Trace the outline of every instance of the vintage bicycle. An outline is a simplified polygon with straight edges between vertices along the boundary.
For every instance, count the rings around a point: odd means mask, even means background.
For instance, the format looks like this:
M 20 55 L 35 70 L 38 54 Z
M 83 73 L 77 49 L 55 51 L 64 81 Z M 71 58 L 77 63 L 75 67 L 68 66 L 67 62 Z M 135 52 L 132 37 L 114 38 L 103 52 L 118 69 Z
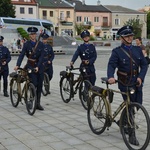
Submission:
M 33 70 L 28 69 L 28 70 L 22 68 L 18 68 L 17 72 L 14 72 L 10 74 L 10 79 L 11 77 L 10 84 L 10 96 L 11 102 L 14 107 L 17 107 L 19 103 L 19 102 L 23 104 L 22 99 L 23 99 L 26 105 L 26 108 L 29 114 L 32 115 L 35 113 L 37 105 L 37 98 L 36 89 L 32 82 L 31 81 L 28 75 L 28 74 L 32 72 Z
M 77 94 L 78 89 L 79 91 L 79 97 L 81 101 L 82 106 L 87 110 L 87 103 L 88 91 L 88 87 L 92 86 L 91 85 L 91 83 L 87 80 L 89 76 L 89 75 L 86 74 L 86 69 L 85 67 L 75 68 L 71 67 L 73 66 L 66 66 L 66 71 L 61 71 L 60 74 L 61 79 L 60 80 L 60 92 L 62 100 L 66 103 L 67 103 L 72 99 L 74 99 L 74 95 Z M 76 70 L 80 71 L 80 73 L 72 72 Z M 76 74 L 77 78 L 75 79 L 74 75 L 75 76 Z
M 126 86 L 127 90 L 127 92 L 122 92 L 118 90 L 110 89 L 109 87 L 109 83 L 107 82 L 107 78 L 100 78 L 102 79 L 102 83 L 105 83 L 107 88 L 106 89 L 96 86 L 91 86 L 89 90 L 89 101 L 87 113 L 88 123 L 93 133 L 97 134 L 101 134 L 105 131 L 106 127 L 108 130 L 114 121 L 118 124 L 119 124 L 120 130 L 121 133 L 124 141 L 129 150 L 145 150 L 147 147 L 149 143 L 150 139 L 150 120 L 149 115 L 144 106 L 138 103 L 132 102 L 130 102 L 130 94 L 134 94 L 135 91 L 133 87 L 137 86 L 135 84 Z M 122 94 L 127 96 L 127 100 L 122 102 L 118 108 L 113 112 L 111 106 L 112 101 L 113 103 L 113 99 L 114 93 L 117 93 Z M 135 144 L 131 143 L 131 140 L 129 143 L 129 134 L 135 134 L 136 137 L 139 143 L 140 144 Z M 119 122 L 116 122 L 115 118 L 121 111 L 121 114 Z M 122 82 L 117 80 L 116 80 L 116 82 Z
M 43 96 L 48 96 L 46 95 L 50 94 L 50 83 L 48 74 L 45 72 L 44 73 L 44 78 L 43 83 L 42 92 Z

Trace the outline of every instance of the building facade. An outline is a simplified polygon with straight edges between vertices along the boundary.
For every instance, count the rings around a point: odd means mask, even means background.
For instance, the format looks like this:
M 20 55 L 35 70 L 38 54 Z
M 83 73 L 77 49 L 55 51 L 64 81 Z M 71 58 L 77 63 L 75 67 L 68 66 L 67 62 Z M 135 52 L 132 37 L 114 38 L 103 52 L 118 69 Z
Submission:
M 147 23 L 146 25 L 147 19 L 147 14 L 143 12 L 141 12 L 134 10 L 126 8 L 121 6 L 111 5 L 104 5 L 105 7 L 111 11 L 111 26 L 112 24 L 110 31 L 110 35 L 113 40 L 117 39 L 116 38 L 116 34 L 119 28 L 121 28 L 125 23 L 131 19 L 138 19 L 141 24 L 143 24 L 142 30 L 142 34 L 141 36 L 142 38 L 146 38 L 147 36 Z
M 55 29 L 55 35 L 61 35 L 65 33 L 66 34 L 73 36 L 77 35 L 77 33 L 75 29 L 75 26 L 80 24 L 84 25 L 85 29 L 88 29 L 93 36 L 116 40 L 116 34 L 119 28 L 123 26 L 125 22 L 130 20 L 131 19 L 135 18 L 141 20 L 139 21 L 143 24 L 142 31 L 142 37 L 145 38 L 147 37 L 147 26 L 146 24 L 147 20 L 147 16 L 145 12 L 142 12 L 126 8 L 121 6 L 111 5 L 101 5 L 99 0 L 97 1 L 97 5 L 87 5 L 85 4 L 85 0 L 80 1 L 78 0 L 12 0 L 12 4 L 16 7 L 16 17 L 19 18 L 29 18 L 49 20 L 49 21 L 53 22 Z M 145 7 L 145 11 L 149 11 L 150 7 L 146 6 Z
M 11 0 L 11 3 L 15 6 L 16 14 L 15 13 L 17 19 L 18 18 L 30 18 L 35 19 L 39 18 L 38 13 L 38 6 L 36 2 L 36 0 Z
M 74 6 L 67 2 L 66 1 L 56 0 L 48 1 L 50 0 L 37 0 L 39 7 L 39 18 L 41 19 L 45 19 L 53 22 L 53 23 L 55 27 L 55 34 L 58 35 L 62 35 L 64 33 L 73 36 L 75 32 L 74 29 L 74 11 Z

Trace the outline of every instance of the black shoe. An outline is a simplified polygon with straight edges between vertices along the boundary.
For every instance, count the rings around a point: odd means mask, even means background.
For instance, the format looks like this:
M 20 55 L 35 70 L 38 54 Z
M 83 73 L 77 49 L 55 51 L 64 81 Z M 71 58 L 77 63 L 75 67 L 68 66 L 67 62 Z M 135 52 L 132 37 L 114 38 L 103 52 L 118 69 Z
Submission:
M 48 94 L 51 94 L 50 90 L 49 92 L 48 90 Z
M 136 146 L 139 146 L 139 143 L 136 137 L 137 136 L 131 135 L 133 136 L 129 136 L 129 143 Z
M 4 96 L 7 97 L 9 97 L 7 90 L 5 93 L 4 91 Z
M 36 108 L 37 109 L 43 111 L 44 109 L 39 103 Z

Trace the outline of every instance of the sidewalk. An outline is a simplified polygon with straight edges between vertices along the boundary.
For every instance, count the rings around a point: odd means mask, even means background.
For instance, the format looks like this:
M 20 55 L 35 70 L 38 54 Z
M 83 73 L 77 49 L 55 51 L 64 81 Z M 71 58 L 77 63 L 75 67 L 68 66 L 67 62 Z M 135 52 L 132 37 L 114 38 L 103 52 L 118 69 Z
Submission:
M 20 104 L 16 109 L 11 105 L 10 98 L 3 97 L 3 92 L 0 93 L 0 150 L 128 150 L 124 143 L 118 127 L 115 123 L 107 130 L 101 135 L 95 135 L 90 129 L 87 120 L 87 114 L 81 104 L 77 94 L 74 101 L 72 100 L 67 104 L 63 102 L 60 96 L 59 87 L 59 79 L 60 81 L 59 73 L 61 70 L 65 70 L 65 66 L 69 64 L 71 56 L 67 55 L 62 55 L 60 56 L 56 56 L 54 63 L 54 75 L 53 79 L 51 83 L 51 94 L 46 97 L 42 96 L 42 101 L 41 103 L 45 110 L 41 111 L 37 110 L 33 116 L 28 115 L 25 105 Z M 98 55 L 98 61 L 96 62 L 97 74 L 97 85 L 103 86 L 100 81 L 100 77 L 106 76 L 106 70 L 107 62 L 109 55 Z M 144 91 L 144 105 L 150 114 L 149 96 L 150 82 L 150 73 L 148 72 L 145 82 Z M 12 72 L 18 57 L 14 56 L 10 64 L 10 72 Z M 118 106 L 121 101 L 122 100 L 114 99 L 113 105 L 114 107 Z M 78 65 L 80 61 L 76 61 L 76 65 Z M 150 149 L 150 145 L 149 147 L 146 149 Z

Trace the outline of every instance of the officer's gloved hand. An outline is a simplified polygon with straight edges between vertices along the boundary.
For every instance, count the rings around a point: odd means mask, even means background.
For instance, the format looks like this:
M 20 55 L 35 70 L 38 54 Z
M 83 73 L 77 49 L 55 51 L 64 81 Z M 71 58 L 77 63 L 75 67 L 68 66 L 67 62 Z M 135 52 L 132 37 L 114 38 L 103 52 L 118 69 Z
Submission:
M 19 67 L 17 66 L 15 66 L 14 70 L 17 71 Z
M 141 78 L 137 78 L 138 85 L 136 86 L 139 87 L 140 87 L 142 83 L 142 82 Z
M 36 74 L 37 73 L 39 69 L 38 68 L 37 66 L 35 69 Z
M 73 62 L 70 62 L 70 66 L 74 67 L 73 66 Z

